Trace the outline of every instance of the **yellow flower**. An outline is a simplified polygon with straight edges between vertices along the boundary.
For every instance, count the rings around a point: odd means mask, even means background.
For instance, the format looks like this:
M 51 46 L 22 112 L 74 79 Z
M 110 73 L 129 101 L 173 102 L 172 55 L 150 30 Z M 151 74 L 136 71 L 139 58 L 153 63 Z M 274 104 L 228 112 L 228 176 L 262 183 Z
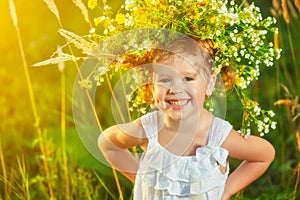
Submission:
M 96 17 L 98 18 L 94 18 L 95 27 L 96 26 L 98 26 L 102 21 L 100 17 Z
M 97 0 L 89 0 L 88 2 L 88 6 L 90 9 L 94 9 L 97 5 Z
M 190 17 L 193 19 L 199 19 L 201 16 L 199 12 L 195 11 L 193 15 Z
M 214 16 L 209 19 L 209 20 L 211 23 L 215 23 L 217 18 L 218 17 Z
M 221 45 L 217 42 L 215 42 L 213 48 L 216 49 Z
M 115 20 L 119 25 L 124 24 L 125 20 L 125 15 L 121 13 L 118 13 L 115 18 Z

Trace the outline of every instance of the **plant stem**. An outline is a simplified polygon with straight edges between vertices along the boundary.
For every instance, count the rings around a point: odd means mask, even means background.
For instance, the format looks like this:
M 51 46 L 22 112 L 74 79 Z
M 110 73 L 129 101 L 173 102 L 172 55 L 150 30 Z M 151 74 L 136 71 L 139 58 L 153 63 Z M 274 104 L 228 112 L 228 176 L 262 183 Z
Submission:
M 116 197 L 109 189 L 105 184 L 104 182 L 98 174 L 94 171 L 94 174 L 98 180 L 107 192 L 114 200 L 118 199 Z
M 3 175 L 4 183 L 4 191 L 6 192 L 8 191 L 7 178 L 7 174 L 6 170 L 4 157 L 2 147 L 1 140 L 0 143 L 0 158 Z
M 112 86 L 110 82 L 110 81 L 107 71 L 106 73 L 106 77 L 107 83 L 111 93 L 113 99 L 116 105 L 116 107 L 120 115 L 122 122 L 125 123 L 125 119 L 121 110 L 120 106 L 116 97 L 113 90 Z
M 293 199 L 296 199 L 297 192 L 298 190 L 297 189 L 299 184 L 300 174 L 300 163 L 299 161 L 297 166 L 296 173 L 296 182 L 294 188 L 293 195 Z
M 26 199 L 29 200 L 31 199 L 31 197 L 29 189 L 29 185 L 28 174 L 26 172 L 26 168 L 24 158 L 22 155 L 22 162 L 17 156 L 17 160 L 19 169 L 22 179 L 22 190 L 26 190 L 24 191 L 25 193 Z
M 63 164 L 65 184 L 65 191 L 66 193 L 65 198 L 68 200 L 70 199 L 70 191 L 69 189 L 70 185 L 68 175 L 67 155 L 66 146 L 66 105 L 65 82 L 65 71 L 63 66 L 60 70 L 61 84 L 61 130 L 62 144 L 62 148 Z
M 36 127 L 38 135 L 40 148 L 41 152 L 44 156 L 47 156 L 45 149 L 45 147 L 43 142 L 42 133 L 39 122 L 40 118 L 38 114 L 34 95 L 33 90 L 31 79 L 30 77 L 24 49 L 20 32 L 18 24 L 16 12 L 15 5 L 13 0 L 9 0 L 10 6 L 11 16 L 13 20 L 15 31 L 16 29 L 18 43 L 21 57 L 23 65 L 25 76 L 27 87 L 29 94 L 31 106 L 32 109 L 35 122 L 34 125 Z M 54 193 L 51 185 L 49 167 L 47 162 L 47 158 L 43 159 L 43 164 L 45 171 L 45 172 L 47 179 L 47 184 L 51 199 L 54 199 Z
M 291 53 L 293 64 L 295 71 L 296 76 L 299 75 L 298 68 L 298 66 L 296 62 L 296 58 L 294 48 L 292 37 L 291 29 L 289 24 L 287 24 L 288 37 L 290 49 L 291 51 Z M 300 83 L 299 78 L 296 78 L 296 85 L 298 85 L 299 87 Z M 293 90 L 293 93 L 297 92 L 295 91 L 297 90 Z M 295 88 L 290 86 L 292 90 L 293 89 Z M 292 85 L 293 87 L 293 84 Z
M 123 91 L 123 94 L 126 100 L 126 92 L 124 80 L 125 79 L 121 78 L 121 82 Z M 128 118 L 131 122 L 131 117 L 129 109 L 129 104 L 127 100 L 124 102 L 126 102 L 126 106 L 128 113 L 127 111 Z M 120 77 L 124 76 L 123 75 L 120 69 L 119 72 Z

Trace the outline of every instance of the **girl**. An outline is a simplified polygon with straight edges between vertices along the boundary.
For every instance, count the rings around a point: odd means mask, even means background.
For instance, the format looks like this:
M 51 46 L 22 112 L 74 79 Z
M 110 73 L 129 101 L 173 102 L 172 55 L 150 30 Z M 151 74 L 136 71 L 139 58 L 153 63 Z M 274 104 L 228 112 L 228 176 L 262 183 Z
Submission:
M 204 102 L 212 93 L 216 81 L 216 77 L 213 72 L 213 65 L 211 61 L 213 57 L 213 52 L 209 41 L 195 41 L 188 37 L 174 40 L 169 47 L 173 52 L 157 49 L 152 50 L 152 60 L 154 64 L 151 67 L 152 78 L 150 86 L 155 104 L 158 110 L 147 114 L 131 122 L 110 127 L 101 134 L 98 141 L 99 147 L 111 165 L 133 182 L 135 182 L 134 199 L 201 199 L 226 200 L 250 184 L 264 173 L 274 158 L 275 152 L 273 146 L 264 139 L 254 136 L 245 138 L 235 131 L 229 123 L 215 116 L 204 108 Z M 243 160 L 239 167 L 229 174 L 228 157 Z M 135 158 L 127 149 L 138 145 L 143 149 L 144 153 L 140 159 Z

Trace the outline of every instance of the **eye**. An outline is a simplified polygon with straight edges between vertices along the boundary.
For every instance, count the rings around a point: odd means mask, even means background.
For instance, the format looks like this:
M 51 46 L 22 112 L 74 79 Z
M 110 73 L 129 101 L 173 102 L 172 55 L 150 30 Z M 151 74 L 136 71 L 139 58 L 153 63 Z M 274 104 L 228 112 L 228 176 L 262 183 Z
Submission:
M 161 78 L 163 79 L 159 79 L 158 82 L 161 83 L 169 83 L 170 81 L 170 79 L 168 78 Z
M 195 79 L 192 77 L 184 77 L 184 81 L 188 81 L 186 82 L 190 81 L 193 81 Z

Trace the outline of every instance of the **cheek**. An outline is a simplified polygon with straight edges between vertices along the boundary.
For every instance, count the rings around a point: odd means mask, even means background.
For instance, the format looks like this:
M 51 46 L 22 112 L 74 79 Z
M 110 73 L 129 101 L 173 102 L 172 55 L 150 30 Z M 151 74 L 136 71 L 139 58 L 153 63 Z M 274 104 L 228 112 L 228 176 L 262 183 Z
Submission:
M 153 96 L 156 101 L 159 100 L 163 99 L 165 95 L 164 96 L 165 92 L 164 93 L 165 89 L 164 88 L 160 86 L 154 85 L 152 89 Z
M 197 102 L 197 104 L 203 105 L 204 102 L 206 97 L 205 94 L 205 88 L 203 87 L 197 87 L 192 89 L 192 94 L 194 98 Z
M 197 100 L 201 100 L 205 99 L 205 93 L 202 92 L 204 91 L 196 91 L 198 90 L 194 91 L 193 97 L 194 96 Z

